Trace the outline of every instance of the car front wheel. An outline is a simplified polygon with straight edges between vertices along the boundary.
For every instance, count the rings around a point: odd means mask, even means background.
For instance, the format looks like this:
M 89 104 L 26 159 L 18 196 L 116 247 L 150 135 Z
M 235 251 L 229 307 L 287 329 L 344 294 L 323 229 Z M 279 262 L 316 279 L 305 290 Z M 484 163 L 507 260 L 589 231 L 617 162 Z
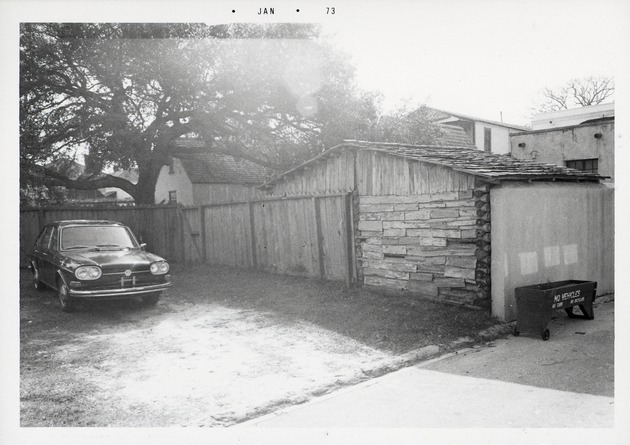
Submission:
M 160 298 L 161 294 L 160 292 L 156 292 L 158 293 L 153 293 L 146 295 L 142 297 L 142 301 L 143 305 L 148 306 L 152 306 L 156 305 Z
M 44 283 L 40 281 L 40 272 L 38 268 L 34 263 L 31 264 L 33 276 L 33 283 L 34 287 L 38 290 L 43 290 L 45 287 Z
M 75 308 L 75 301 L 69 294 L 68 289 L 64 282 L 61 279 L 58 288 L 58 295 L 61 307 L 64 312 L 73 312 Z

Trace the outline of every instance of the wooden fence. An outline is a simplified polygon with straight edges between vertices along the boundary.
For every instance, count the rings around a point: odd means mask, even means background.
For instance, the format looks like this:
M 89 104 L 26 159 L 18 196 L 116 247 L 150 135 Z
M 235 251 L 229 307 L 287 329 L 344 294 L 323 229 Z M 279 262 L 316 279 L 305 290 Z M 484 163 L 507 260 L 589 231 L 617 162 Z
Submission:
M 119 221 L 127 225 L 148 245 L 148 249 L 172 262 L 191 263 L 204 262 L 210 264 L 259 269 L 277 273 L 344 281 L 348 284 L 356 280 L 353 237 L 352 195 L 348 193 L 341 194 L 258 199 L 249 201 L 207 205 L 196 207 L 171 207 L 157 206 L 114 208 L 55 208 L 22 210 L 20 221 L 20 257 L 23 267 L 26 252 L 30 249 L 42 226 L 47 222 L 66 219 L 103 219 Z

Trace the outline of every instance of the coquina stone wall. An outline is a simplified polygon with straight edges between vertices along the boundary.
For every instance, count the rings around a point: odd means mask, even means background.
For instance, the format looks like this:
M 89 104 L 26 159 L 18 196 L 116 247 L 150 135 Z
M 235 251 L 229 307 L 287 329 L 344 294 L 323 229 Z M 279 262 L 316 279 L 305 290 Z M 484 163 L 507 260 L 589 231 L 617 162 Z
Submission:
M 490 216 L 488 187 L 484 185 L 475 189 L 429 194 L 398 196 L 359 196 L 357 251 L 359 262 L 359 276 L 367 286 L 374 286 L 460 304 L 488 307 L 490 303 Z

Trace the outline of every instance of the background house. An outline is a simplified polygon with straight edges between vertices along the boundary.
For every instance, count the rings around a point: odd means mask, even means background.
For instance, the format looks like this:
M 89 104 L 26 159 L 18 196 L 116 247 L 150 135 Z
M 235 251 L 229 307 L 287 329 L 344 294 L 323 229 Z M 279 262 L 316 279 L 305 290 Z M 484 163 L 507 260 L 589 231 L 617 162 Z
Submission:
M 510 152 L 510 134 L 527 130 L 528 128 L 523 126 L 503 123 L 446 111 L 433 108 L 427 107 L 431 113 L 435 122 L 459 127 L 463 129 L 467 136 L 469 141 L 480 150 L 501 154 L 506 154 Z
M 168 166 L 163 166 L 159 174 L 155 191 L 155 203 L 177 203 L 185 205 L 197 205 L 246 200 L 257 196 L 261 193 L 253 186 L 262 184 L 273 172 L 266 167 L 248 160 L 207 150 L 203 141 L 192 138 L 182 138 L 174 143 L 174 153 Z M 117 188 L 100 189 L 111 198 L 119 201 L 132 200 L 131 196 Z M 112 175 L 121 177 L 135 184 L 138 179 L 137 170 L 115 171 Z
M 615 115 L 614 108 L 614 103 L 604 103 L 590 106 L 542 113 L 532 116 L 532 126 L 531 130 L 542 130 L 566 127 L 574 126 L 590 122 L 602 120 L 613 119 Z
M 234 157 L 229 155 L 203 150 L 193 150 L 189 149 L 173 154 L 170 166 L 162 166 L 156 185 L 155 196 L 155 203 L 175 202 L 185 205 L 199 205 L 225 202 L 244 201 L 258 196 L 260 192 L 253 186 L 262 184 L 270 175 L 271 171 L 267 168 L 251 161 Z
M 511 155 L 519 159 L 531 159 L 542 162 L 560 165 L 610 177 L 613 181 L 614 173 L 614 104 L 602 104 L 582 108 L 537 114 L 532 119 L 533 130 L 510 135 Z
M 324 196 L 346 190 L 355 194 L 352 212 L 354 236 L 349 237 L 356 281 L 396 293 L 408 294 L 459 304 L 492 307 L 493 315 L 508 321 L 515 318 L 514 288 L 519 286 L 568 279 L 597 280 L 599 295 L 613 291 L 614 245 L 612 223 L 613 190 L 599 183 L 602 178 L 598 175 L 466 148 L 404 145 L 347 141 L 312 160 L 269 181 L 263 187 L 273 196 Z M 338 244 L 343 251 L 345 243 L 324 243 L 324 257 L 333 253 Z M 293 268 L 300 261 L 310 262 L 314 255 L 306 252 L 294 260 Z M 341 228 L 350 216 L 343 217 L 337 221 Z

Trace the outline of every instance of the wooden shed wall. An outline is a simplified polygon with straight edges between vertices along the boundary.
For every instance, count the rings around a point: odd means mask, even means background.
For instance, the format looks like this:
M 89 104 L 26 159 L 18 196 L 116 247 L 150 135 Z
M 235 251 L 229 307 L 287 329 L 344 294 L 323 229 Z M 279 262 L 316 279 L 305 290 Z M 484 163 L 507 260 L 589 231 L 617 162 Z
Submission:
M 468 190 L 474 188 L 474 176 L 456 172 L 447 167 L 424 163 L 373 151 L 353 150 L 343 150 L 337 155 L 332 155 L 311 164 L 285 177 L 283 181 L 276 183 L 270 193 L 279 196 L 301 195 L 334 193 L 341 191 L 356 190 L 359 195 L 370 196 L 401 195 L 415 195 Z
M 354 162 L 353 153 L 347 150 L 341 152 L 337 155 L 323 158 L 304 167 L 286 176 L 280 181 L 274 184 L 269 193 L 275 196 L 286 196 L 322 194 L 336 193 L 340 191 L 349 191 L 354 189 Z
M 193 205 L 200 205 L 245 201 L 262 197 L 264 193 L 254 187 L 250 187 L 238 184 L 193 184 Z

